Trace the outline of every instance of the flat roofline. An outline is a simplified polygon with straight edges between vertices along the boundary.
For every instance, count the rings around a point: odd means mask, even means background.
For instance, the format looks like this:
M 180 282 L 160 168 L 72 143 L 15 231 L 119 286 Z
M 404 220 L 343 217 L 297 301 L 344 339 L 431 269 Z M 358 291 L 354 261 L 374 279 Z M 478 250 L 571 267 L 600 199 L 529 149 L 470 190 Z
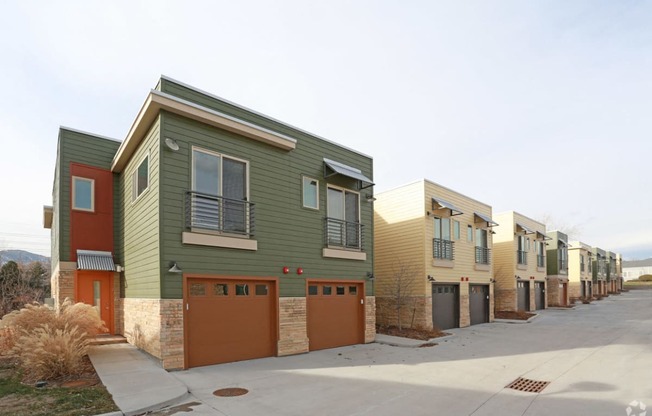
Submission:
M 337 146 L 341 148 L 371 159 L 373 159 L 373 157 L 364 153 L 351 148 L 300 128 L 267 115 L 219 96 L 190 85 L 165 75 L 161 75 L 159 78 L 172 82 L 201 94 L 220 101 L 269 120 L 291 129 Z
M 82 130 L 76 129 L 61 125 L 59 128 L 60 130 L 64 130 L 85 135 L 91 136 L 97 138 L 103 139 L 119 143 L 121 143 L 124 141 L 113 138 L 93 133 L 87 132 Z
M 504 211 L 494 214 L 494 217 L 502 215 L 513 214 L 511 215 L 516 214 L 520 216 L 530 220 L 544 227 L 544 229 L 547 228 L 545 224 L 541 222 L 514 210 L 507 210 L 509 211 Z
M 444 189 L 457 194 L 461 196 L 493 210 L 492 206 L 486 203 L 479 201 L 476 199 L 468 196 L 458 191 L 452 189 L 430 180 L 424 178 L 418 180 L 401 185 L 381 192 L 374 194 L 377 196 L 387 193 L 395 191 L 402 188 L 420 183 L 422 183 L 425 185 L 426 182 Z M 493 211 L 492 216 L 493 218 Z

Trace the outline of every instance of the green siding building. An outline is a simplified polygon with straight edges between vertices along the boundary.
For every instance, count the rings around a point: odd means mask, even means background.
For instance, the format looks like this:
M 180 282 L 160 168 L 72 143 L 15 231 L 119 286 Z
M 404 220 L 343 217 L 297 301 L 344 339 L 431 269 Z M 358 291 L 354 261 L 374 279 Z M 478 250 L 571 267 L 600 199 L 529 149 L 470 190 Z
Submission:
M 46 209 L 52 231 L 53 277 L 56 301 L 83 297 L 85 279 L 106 279 L 111 295 L 110 329 L 161 360 L 165 368 L 179 368 L 267 356 L 294 354 L 322 348 L 373 341 L 375 334 L 374 297 L 369 279 L 373 277 L 373 161 L 368 156 L 164 76 L 148 96 L 123 142 L 61 128 L 53 192 L 53 206 Z M 111 177 L 110 191 L 112 222 L 110 236 L 86 236 L 87 225 L 75 227 L 77 234 L 71 239 L 71 220 L 88 225 L 94 213 L 70 207 L 70 187 L 76 184 L 70 172 L 71 163 L 94 168 Z M 115 267 L 107 271 L 81 266 L 90 249 L 92 256 L 110 258 Z M 87 179 L 97 187 L 101 180 Z M 101 189 L 95 189 L 95 198 L 101 197 Z M 82 186 L 76 194 L 85 197 Z

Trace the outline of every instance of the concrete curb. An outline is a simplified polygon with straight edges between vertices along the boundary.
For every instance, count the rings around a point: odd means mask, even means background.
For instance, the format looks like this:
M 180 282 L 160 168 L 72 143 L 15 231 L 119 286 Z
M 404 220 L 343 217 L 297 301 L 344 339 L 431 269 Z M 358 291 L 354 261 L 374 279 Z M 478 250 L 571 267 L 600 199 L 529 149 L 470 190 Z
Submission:
M 535 314 L 535 315 L 531 317 L 526 320 L 508 319 L 494 319 L 494 323 L 498 323 L 517 324 L 526 324 L 530 323 L 539 316 L 539 314 Z
M 418 348 L 427 344 L 436 343 L 453 338 L 456 334 L 451 334 L 444 336 L 430 339 L 426 341 L 400 337 L 392 336 L 381 334 L 376 334 L 375 343 L 396 347 L 409 348 Z
M 120 411 L 113 411 L 115 412 L 111 412 L 102 414 L 94 415 L 97 416 L 122 416 L 125 414 Z

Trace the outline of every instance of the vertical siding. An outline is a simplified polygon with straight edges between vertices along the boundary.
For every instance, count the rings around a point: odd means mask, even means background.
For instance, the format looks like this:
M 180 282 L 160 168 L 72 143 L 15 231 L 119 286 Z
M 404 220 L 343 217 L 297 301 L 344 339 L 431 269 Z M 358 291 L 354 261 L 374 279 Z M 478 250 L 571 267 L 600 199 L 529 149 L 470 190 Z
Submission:
M 372 159 L 325 141 L 282 126 L 176 85 L 161 80 L 163 90 L 209 107 L 284 133 L 298 140 L 297 148 L 289 152 L 169 113 L 162 113 L 162 137 L 175 139 L 181 148 L 175 152 L 163 150 L 161 168 L 161 264 L 175 259 L 186 273 L 249 276 L 276 276 L 280 278 L 280 296 L 305 296 L 305 278 L 354 279 L 363 280 L 368 272 L 373 272 L 373 237 L 372 204 L 365 202 L 365 194 L 373 192 L 373 188 L 360 191 L 361 221 L 364 225 L 366 261 L 335 259 L 321 257 L 324 244 L 323 222 L 326 215 L 326 183 L 332 183 L 348 188 L 355 188 L 355 181 L 335 177 L 327 179 L 323 178 L 323 158 L 326 157 L 361 169 L 365 175 L 372 177 Z M 255 204 L 255 238 L 259 247 L 256 252 L 181 244 L 181 235 L 185 226 L 185 193 L 191 189 L 191 146 L 198 147 L 249 161 L 250 201 Z M 302 208 L 302 174 L 319 180 L 320 210 Z M 182 298 L 181 276 L 168 273 L 166 267 L 161 267 L 162 298 Z M 281 274 L 285 265 L 292 271 L 287 275 Z M 295 272 L 299 266 L 305 270 L 301 277 Z M 367 293 L 371 295 L 371 285 L 367 285 Z
M 55 180 L 55 189 L 58 185 L 59 205 L 58 224 L 57 223 L 59 246 L 58 252 L 60 261 L 71 261 L 70 230 L 71 188 L 70 163 L 75 162 L 104 169 L 110 169 L 113 158 L 120 144 L 119 142 L 61 128 L 59 138 L 58 176 Z
M 374 235 L 376 290 L 376 296 L 391 296 L 393 289 L 392 283 L 395 273 L 399 272 L 401 266 L 409 267 L 417 283 L 413 284 L 411 288 L 414 295 L 426 295 L 425 267 L 423 257 L 425 236 L 424 221 L 425 212 L 422 208 L 422 203 L 424 196 L 424 182 L 420 181 L 388 192 L 384 192 L 376 195 L 377 199 L 374 204 Z
M 123 247 L 121 251 L 124 259 L 125 275 L 125 297 L 148 298 L 159 298 L 161 293 L 160 282 L 160 272 L 161 268 L 160 257 L 159 224 L 159 170 L 160 144 L 160 117 L 153 124 L 143 140 L 132 156 L 120 176 L 120 184 L 119 188 L 121 205 L 120 213 L 123 219 L 119 233 Z M 143 192 L 137 200 L 133 201 L 133 175 L 146 155 L 149 155 L 149 182 L 147 190 Z

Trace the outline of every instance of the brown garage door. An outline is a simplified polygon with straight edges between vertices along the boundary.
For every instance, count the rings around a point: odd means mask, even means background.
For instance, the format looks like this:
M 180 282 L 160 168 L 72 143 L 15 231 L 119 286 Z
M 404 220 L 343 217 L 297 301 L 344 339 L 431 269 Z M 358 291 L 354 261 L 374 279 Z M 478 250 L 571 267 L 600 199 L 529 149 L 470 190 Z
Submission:
M 310 351 L 363 343 L 364 341 L 364 290 L 363 284 L 355 282 L 322 282 L 308 281 L 307 315 L 309 344 Z
M 271 280 L 225 279 L 187 278 L 185 298 L 187 308 L 184 312 L 185 320 L 187 367 L 193 367 L 272 356 L 276 355 L 276 310 L 277 298 L 275 281 Z

